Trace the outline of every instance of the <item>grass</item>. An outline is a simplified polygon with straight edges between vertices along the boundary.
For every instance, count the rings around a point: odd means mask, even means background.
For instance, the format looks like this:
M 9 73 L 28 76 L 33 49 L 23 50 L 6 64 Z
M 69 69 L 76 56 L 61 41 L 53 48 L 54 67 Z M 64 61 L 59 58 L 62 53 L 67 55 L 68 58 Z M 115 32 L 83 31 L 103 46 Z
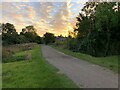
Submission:
M 56 68 L 46 62 L 42 56 L 42 55 L 41 51 L 40 46 L 36 45 L 32 50 L 23 51 L 15 53 L 14 56 L 19 57 L 17 56 L 22 56 L 26 54 L 30 53 L 32 57 L 28 60 L 19 61 L 6 63 L 3 63 L 2 67 L 3 69 L 3 76 L 2 80 L 3 82 L 2 84 L 3 88 L 76 88 L 77 86 L 68 78 L 64 75 L 56 72 L 58 72 L 58 70 Z
M 0 89 L 2 90 L 2 63 L 0 63 Z
M 54 48 L 68 55 L 69 55 L 73 56 L 82 60 L 88 61 L 88 62 L 96 64 L 107 68 L 113 71 L 113 72 L 118 73 L 118 66 L 119 68 L 118 63 L 119 63 L 118 60 L 118 56 L 114 56 L 102 57 L 94 57 L 90 55 L 80 53 L 69 51 L 71 50 L 64 49 L 59 47 L 51 46 Z
M 21 57 L 17 57 L 17 58 L 14 56 L 13 55 L 18 52 L 22 51 L 31 50 L 31 48 L 32 48 L 37 44 L 35 43 L 27 43 L 25 44 L 18 44 L 6 46 L 2 46 L 2 62 L 4 63 L 17 61 L 19 58 L 23 58 Z

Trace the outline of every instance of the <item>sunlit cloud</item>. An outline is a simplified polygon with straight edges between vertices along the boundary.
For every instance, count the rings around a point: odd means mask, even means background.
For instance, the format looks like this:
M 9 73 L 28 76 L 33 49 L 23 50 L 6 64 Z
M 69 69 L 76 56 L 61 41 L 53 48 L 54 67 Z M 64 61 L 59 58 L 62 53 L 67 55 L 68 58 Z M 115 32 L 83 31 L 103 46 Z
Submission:
M 3 0 L 3 2 L 67 2 L 67 0 Z M 91 0 L 70 0 L 70 2 L 75 2 L 84 4 L 84 2 L 93 1 Z M 106 1 L 108 0 L 103 0 Z M 98 1 L 99 1 L 100 0 L 98 0 Z
M 68 35 L 68 31 L 73 31 L 73 27 L 75 26 L 76 22 L 76 18 L 79 13 L 81 9 L 81 8 L 85 5 L 74 2 L 71 2 L 71 0 L 67 0 L 66 2 L 29 2 L 32 0 L 26 0 L 26 2 L 4 2 L 1 4 L 0 5 L 0 9 L 2 12 L 2 21 L 0 18 L 0 22 L 2 23 L 6 23 L 8 22 L 14 24 L 17 31 L 17 32 L 21 32 L 22 28 L 29 25 L 34 25 L 34 26 L 36 29 L 38 34 L 41 36 L 45 33 L 48 32 L 54 33 L 56 35 L 61 35 L 66 36 Z

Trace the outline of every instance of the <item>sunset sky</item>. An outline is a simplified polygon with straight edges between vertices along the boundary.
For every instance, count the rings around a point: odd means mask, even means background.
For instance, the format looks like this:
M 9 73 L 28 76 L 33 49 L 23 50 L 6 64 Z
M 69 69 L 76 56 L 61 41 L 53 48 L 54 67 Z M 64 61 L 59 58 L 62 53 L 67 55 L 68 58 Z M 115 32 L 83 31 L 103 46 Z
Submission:
M 26 0 L 23 2 L 20 1 L 22 0 L 4 0 L 4 2 L 0 3 L 0 11 L 2 11 L 2 17 L 0 17 L 0 23 L 6 23 L 8 22 L 14 24 L 17 31 L 18 32 L 20 32 L 25 26 L 32 25 L 37 29 L 37 33 L 41 36 L 46 32 L 50 32 L 56 34 L 54 35 L 58 35 L 63 34 L 61 35 L 66 36 L 68 35 L 68 31 L 73 31 L 73 27 L 75 26 L 76 21 L 76 17 L 79 13 L 87 0 L 85 0 L 83 3 L 83 0 L 78 0 L 73 2 L 72 0 L 64 0 L 59 2 L 59 0 L 58 0 L 54 2 L 50 1 L 45 2 L 40 1 L 32 2 L 34 0 Z

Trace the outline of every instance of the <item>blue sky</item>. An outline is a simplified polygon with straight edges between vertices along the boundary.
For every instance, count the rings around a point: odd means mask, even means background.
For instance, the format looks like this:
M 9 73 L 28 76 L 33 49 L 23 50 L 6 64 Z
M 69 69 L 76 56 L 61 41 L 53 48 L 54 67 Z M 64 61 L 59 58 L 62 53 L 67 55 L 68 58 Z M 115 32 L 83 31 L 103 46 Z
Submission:
M 51 32 L 55 34 L 56 35 L 61 35 L 66 36 L 68 35 L 68 31 L 73 31 L 73 27 L 75 26 L 76 20 L 77 15 L 78 15 L 85 3 L 85 1 L 80 2 L 80 0 L 74 2 L 69 0 L 61 2 L 53 2 L 37 2 L 39 1 L 33 2 L 29 2 L 32 0 L 27 0 L 23 2 L 19 1 L 21 0 L 16 0 L 16 2 L 5 0 L 0 5 L 0 11 L 2 11 L 2 17 L 0 18 L 0 22 L 2 23 L 6 23 L 8 22 L 14 24 L 18 32 L 20 32 L 22 29 L 23 28 L 28 25 L 34 25 L 34 26 L 36 29 L 38 34 L 41 36 L 46 32 Z

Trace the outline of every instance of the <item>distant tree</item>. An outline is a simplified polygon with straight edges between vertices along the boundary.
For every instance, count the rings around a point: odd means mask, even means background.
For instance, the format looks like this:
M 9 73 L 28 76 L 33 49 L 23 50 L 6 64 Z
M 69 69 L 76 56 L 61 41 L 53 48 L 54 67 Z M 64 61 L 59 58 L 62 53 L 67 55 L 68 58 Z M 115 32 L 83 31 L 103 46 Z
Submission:
M 39 44 L 42 44 L 42 38 L 40 36 L 36 36 L 36 38 L 35 42 Z
M 0 34 L 2 34 L 2 23 L 0 23 Z
M 15 44 L 19 43 L 18 40 L 19 42 L 18 37 L 18 33 L 17 33 L 15 28 L 13 24 L 7 23 L 6 24 L 2 24 L 2 36 L 3 44 Z
M 54 43 L 55 41 L 55 37 L 53 33 L 49 33 L 47 31 L 44 35 L 44 40 L 45 44 Z
M 23 35 L 19 35 L 19 43 L 29 43 L 28 39 Z
M 30 32 L 34 34 L 36 34 L 36 28 L 35 30 L 34 26 L 30 25 L 28 26 L 27 26 L 24 28 L 23 28 L 21 33 L 26 34 L 24 33 Z
M 13 24 L 8 23 L 4 24 L 3 22 L 2 27 L 2 33 L 7 33 L 12 34 L 17 33 L 15 28 Z
M 19 35 L 24 35 L 26 37 L 27 41 L 31 42 L 35 42 L 40 44 L 41 42 L 42 44 L 42 40 L 41 37 L 37 35 L 36 30 L 34 27 L 35 26 L 29 25 L 31 26 L 27 26 L 21 30 L 23 31 L 19 33 L 21 34 Z
M 42 41 L 41 37 L 37 35 L 36 30 L 34 27 L 35 26 L 29 25 L 31 26 L 27 26 L 24 28 L 22 30 L 19 35 L 18 33 L 17 33 L 15 28 L 13 24 L 9 23 L 7 23 L 3 24 L 5 23 L 1 24 L 0 22 L 0 33 L 2 33 L 2 35 L 1 34 L 0 36 L 2 36 L 2 40 L 3 45 L 15 44 L 26 43 L 32 42 L 39 43 L 39 44 L 43 42 Z

